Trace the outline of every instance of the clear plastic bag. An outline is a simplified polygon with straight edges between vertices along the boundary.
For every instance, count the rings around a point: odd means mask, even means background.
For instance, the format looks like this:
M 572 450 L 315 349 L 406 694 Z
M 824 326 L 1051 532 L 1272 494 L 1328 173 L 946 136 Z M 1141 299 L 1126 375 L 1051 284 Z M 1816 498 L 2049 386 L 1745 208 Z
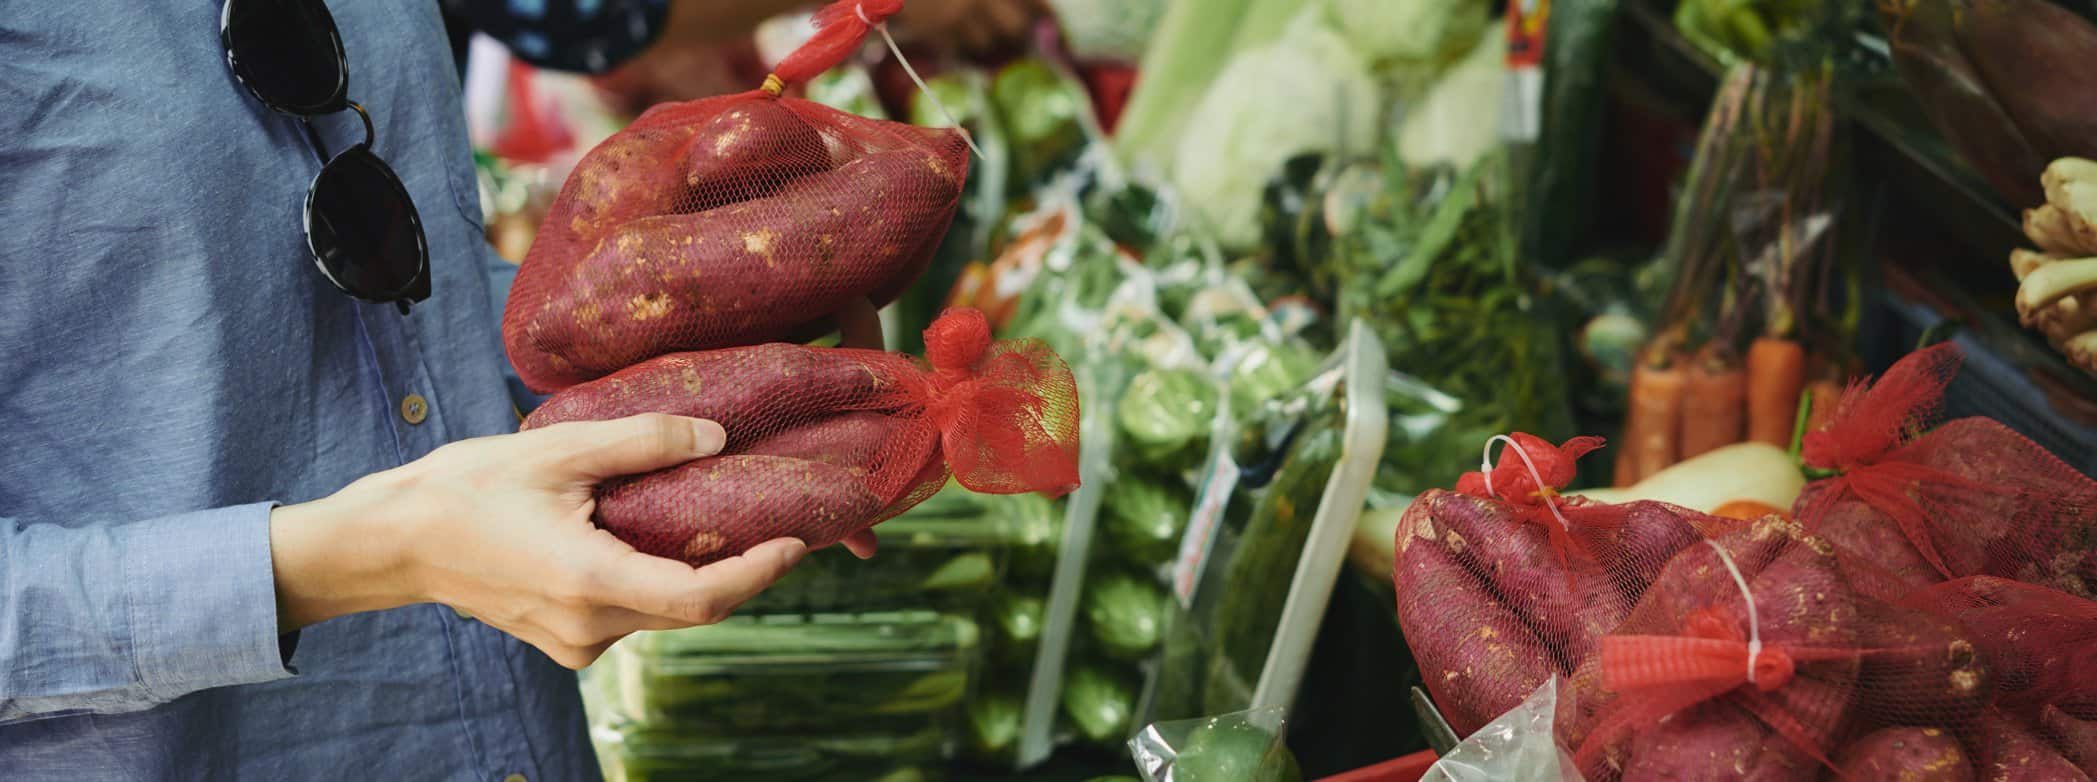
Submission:
M 1558 704 L 1557 689 L 1559 680 L 1555 677 L 1541 686 L 1525 701 L 1465 739 L 1429 769 L 1421 782 L 1579 782 L 1582 778 L 1575 765 L 1554 739 L 1554 725 Z
M 1284 742 L 1285 715 L 1279 706 L 1208 717 L 1151 724 L 1128 743 L 1144 782 L 1297 782 L 1302 775 Z

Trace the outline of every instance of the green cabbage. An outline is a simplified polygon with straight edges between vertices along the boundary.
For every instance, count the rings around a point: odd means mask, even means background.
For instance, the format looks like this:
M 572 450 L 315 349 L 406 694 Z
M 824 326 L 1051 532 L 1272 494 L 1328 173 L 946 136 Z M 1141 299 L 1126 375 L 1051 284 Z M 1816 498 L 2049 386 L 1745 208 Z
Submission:
M 1259 242 L 1262 185 L 1290 158 L 1305 152 L 1354 152 L 1373 144 L 1383 117 L 1377 84 L 1348 41 L 1327 27 L 1323 13 L 1301 13 L 1273 43 L 1237 54 L 1214 80 L 1187 120 L 1171 170 L 1171 180 L 1192 214 L 1227 247 L 1244 248 Z
M 1399 132 L 1399 156 L 1408 167 L 1425 168 L 1442 165 L 1465 170 L 1501 144 L 1501 115 L 1506 68 L 1506 39 L 1502 30 L 1487 27 L 1465 57 L 1437 81 L 1417 106 L 1411 107 Z

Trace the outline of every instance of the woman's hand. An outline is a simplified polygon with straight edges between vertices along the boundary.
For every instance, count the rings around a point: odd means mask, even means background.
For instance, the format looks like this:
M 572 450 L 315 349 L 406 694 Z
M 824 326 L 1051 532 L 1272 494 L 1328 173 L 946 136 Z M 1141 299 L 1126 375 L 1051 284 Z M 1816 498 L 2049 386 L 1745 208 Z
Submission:
M 516 434 L 472 439 L 445 446 L 416 462 L 360 480 L 327 499 L 277 509 L 270 518 L 281 627 L 292 629 L 344 614 L 425 602 L 449 604 L 542 650 L 565 667 L 580 668 L 595 660 L 610 644 L 633 632 L 717 623 L 789 570 L 807 551 L 799 540 L 781 539 L 761 544 L 742 555 L 698 568 L 641 553 L 591 523 L 594 488 L 605 479 L 660 469 L 718 452 L 726 436 L 714 422 L 654 414 L 609 421 L 564 423 Z
M 431 601 L 453 606 L 544 651 L 562 665 L 578 669 L 594 661 L 610 644 L 635 631 L 679 628 L 718 622 L 791 569 L 807 551 L 803 541 L 782 538 L 758 545 L 742 555 L 698 568 L 639 552 L 591 522 L 596 487 L 607 479 L 659 470 L 720 452 L 727 435 L 715 422 L 650 413 L 612 421 L 574 422 L 449 444 L 410 464 L 366 477 L 323 500 L 277 508 L 270 518 L 280 626 L 287 631 L 342 615 Z M 866 300 L 857 300 L 830 318 L 843 346 L 879 350 L 884 345 L 878 311 Z M 867 529 L 844 540 L 845 546 L 863 559 L 875 553 L 874 533 Z

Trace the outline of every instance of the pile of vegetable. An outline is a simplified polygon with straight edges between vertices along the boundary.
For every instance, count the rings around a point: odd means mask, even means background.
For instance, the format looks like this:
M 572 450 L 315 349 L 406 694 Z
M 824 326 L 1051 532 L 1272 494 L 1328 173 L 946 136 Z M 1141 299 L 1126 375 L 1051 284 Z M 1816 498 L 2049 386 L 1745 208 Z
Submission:
M 2097 256 L 2097 217 L 2097 162 L 2073 157 L 2059 159 L 2048 165 L 2040 180 L 2047 202 L 2024 212 L 2023 224 L 2026 235 L 2039 250 L 2013 249 L 2009 263 L 2020 282 L 2015 304 L 2023 325 L 2038 331 L 2077 368 L 2097 375 Z
M 1038 665 L 1060 665 L 1056 740 L 1093 752 L 1118 755 L 1153 707 L 1141 695 L 1154 690 L 1157 713 L 1198 714 L 1210 692 L 1219 704 L 1248 698 L 1309 527 L 1339 452 L 1332 384 L 1306 387 L 1323 363 L 1318 320 L 1299 307 L 1265 298 L 1216 250 L 1220 245 L 1200 226 L 1168 226 L 1155 218 L 1161 195 L 1136 178 L 1096 169 L 1042 194 L 1038 211 L 1012 219 L 1011 241 L 993 262 L 965 269 L 949 300 L 986 309 L 1004 337 L 1036 339 L 1081 359 L 1075 370 L 1101 402 L 1086 407 L 1088 439 L 1098 427 L 1106 443 L 1098 506 L 1090 519 L 1062 518 L 1090 528 L 1085 549 L 1056 551 L 1058 558 L 1082 557 L 1082 584 L 1074 592 L 1066 654 L 1059 660 L 1042 657 L 1043 627 L 1055 621 L 1057 582 L 1048 573 L 1014 568 L 994 596 L 987 627 L 991 659 L 984 695 L 969 702 L 970 755 L 983 764 L 1008 767 L 1028 722 L 1022 706 L 1036 697 Z M 1256 590 L 1208 590 L 1219 596 L 1188 614 L 1172 596 L 1171 578 L 1191 557 L 1209 561 L 1203 579 L 1272 586 Z M 1189 520 L 1208 512 L 1219 531 L 1213 545 L 1188 547 Z M 1030 506 L 1022 512 L 1069 516 L 1030 497 L 992 498 L 992 507 Z M 1196 508 L 1208 493 L 1222 515 Z
M 1943 344 L 1906 357 L 1874 383 L 1846 394 L 1833 417 L 1807 434 L 1796 472 L 1811 479 L 1789 511 L 1736 520 L 1650 500 L 1614 505 L 1559 494 L 1577 459 L 1601 444 L 1585 437 L 1559 445 L 1516 433 L 1490 470 L 1465 475 L 1454 491 L 1424 493 L 1399 523 L 1394 585 L 1409 644 L 1442 713 L 1463 733 L 1518 707 L 1555 675 L 1560 680 L 1552 734 L 1526 737 L 1563 746 L 1586 779 L 1822 778 L 2039 779 L 2089 779 L 2097 677 L 2067 661 L 2096 634 L 2097 484 L 1990 419 L 1932 420 L 1958 361 L 1957 348 Z
M 1818 408 L 1829 410 L 1849 372 L 1848 351 L 1855 306 L 1839 300 L 1841 257 L 1836 238 L 1842 219 L 1831 170 L 1840 145 L 1830 103 L 1830 71 L 1824 67 L 1788 77 L 1744 65 L 1729 73 L 1708 116 L 1655 273 L 1670 283 L 1651 338 L 1635 358 L 1615 476 L 1616 486 L 1629 486 L 1682 460 L 1746 440 L 1783 448 L 1793 443 L 1801 397 L 1810 389 Z

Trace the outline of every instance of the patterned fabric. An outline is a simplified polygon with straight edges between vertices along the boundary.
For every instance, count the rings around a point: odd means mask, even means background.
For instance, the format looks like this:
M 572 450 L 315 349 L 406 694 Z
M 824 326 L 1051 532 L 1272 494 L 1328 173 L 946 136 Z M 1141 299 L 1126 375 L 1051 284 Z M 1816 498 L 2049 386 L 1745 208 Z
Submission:
M 581 73 L 602 73 L 630 58 L 652 43 L 662 28 L 667 12 L 667 0 L 442 0 L 447 15 L 503 43 L 517 57 L 537 67 Z

